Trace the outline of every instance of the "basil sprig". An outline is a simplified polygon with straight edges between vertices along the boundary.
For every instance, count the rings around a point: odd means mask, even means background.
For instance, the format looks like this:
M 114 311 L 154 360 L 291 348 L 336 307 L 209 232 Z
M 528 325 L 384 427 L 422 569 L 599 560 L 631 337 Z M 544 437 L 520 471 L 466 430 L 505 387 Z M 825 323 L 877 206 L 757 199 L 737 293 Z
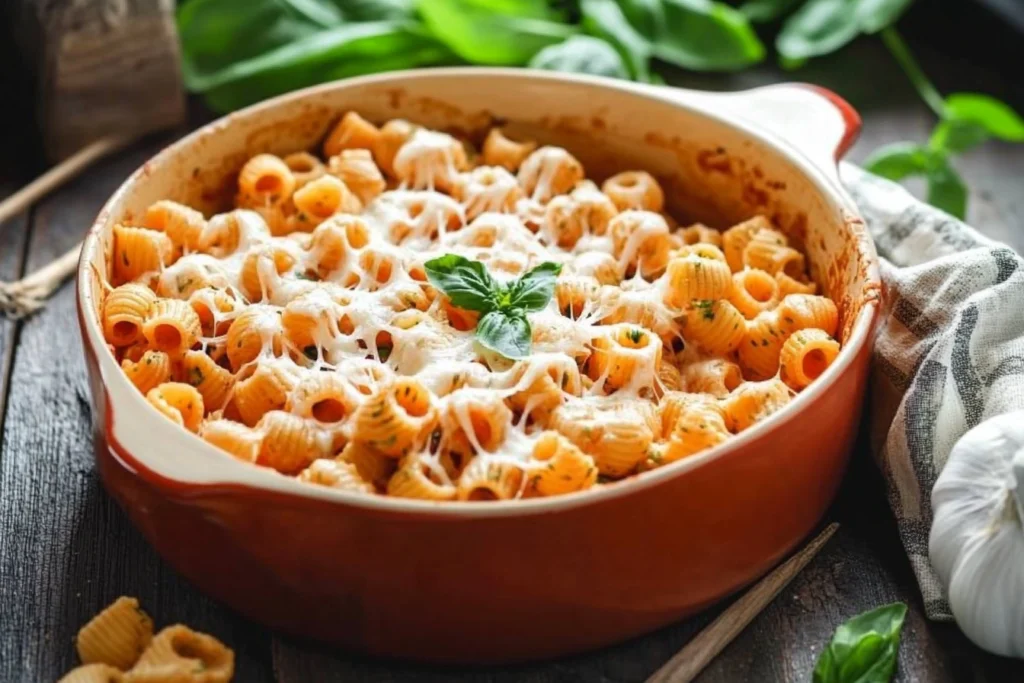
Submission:
M 526 313 L 541 310 L 547 306 L 554 292 L 555 281 L 561 270 L 561 265 L 551 262 L 544 262 L 506 285 L 502 285 L 490 275 L 483 263 L 454 254 L 448 254 L 425 262 L 426 275 L 431 284 L 448 296 L 454 306 L 482 313 L 476 327 L 476 338 L 482 345 L 510 359 L 522 359 L 529 355 L 531 348 L 532 332 Z
M 901 630 L 908 607 L 902 603 L 892 603 L 858 615 L 838 627 L 828 645 L 822 652 L 814 669 L 813 683 L 888 683 L 895 670 Z

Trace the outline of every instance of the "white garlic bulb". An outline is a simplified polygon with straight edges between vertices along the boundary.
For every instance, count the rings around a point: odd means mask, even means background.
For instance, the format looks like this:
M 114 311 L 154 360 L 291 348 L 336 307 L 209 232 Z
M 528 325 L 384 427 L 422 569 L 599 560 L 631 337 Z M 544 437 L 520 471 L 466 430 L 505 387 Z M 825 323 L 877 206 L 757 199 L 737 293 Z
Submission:
M 962 631 L 979 646 L 991 652 L 1007 656 L 1024 657 L 1024 410 L 991 418 L 967 432 L 955 446 L 932 491 L 933 521 L 929 544 L 930 561 L 947 590 L 953 614 Z

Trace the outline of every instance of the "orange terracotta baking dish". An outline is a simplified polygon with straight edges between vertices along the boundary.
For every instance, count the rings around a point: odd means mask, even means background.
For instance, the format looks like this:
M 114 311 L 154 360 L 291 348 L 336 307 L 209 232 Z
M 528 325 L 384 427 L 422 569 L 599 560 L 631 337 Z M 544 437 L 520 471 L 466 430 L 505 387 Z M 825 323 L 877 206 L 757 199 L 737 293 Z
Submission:
M 97 468 L 107 489 L 162 556 L 203 591 L 267 626 L 376 655 L 448 662 L 496 662 L 544 658 L 606 645 L 659 627 L 702 609 L 757 578 L 794 548 L 815 527 L 838 487 L 858 425 L 880 292 L 877 258 L 862 220 L 838 180 L 836 161 L 857 134 L 859 117 L 836 95 L 807 86 L 787 85 L 731 94 L 715 94 L 521 70 L 449 69 L 399 73 L 342 81 L 277 98 L 214 122 L 165 149 L 131 176 L 106 204 L 86 240 L 78 276 L 80 321 L 91 380 Z M 764 213 L 807 252 L 814 277 L 840 308 L 842 353 L 822 376 L 781 411 L 716 448 L 613 485 L 558 498 L 448 504 L 365 496 L 309 485 L 233 459 L 157 414 L 130 384 L 104 342 L 98 315 L 115 223 L 139 217 L 150 203 L 169 197 L 211 212 L 226 208 L 241 163 L 258 152 L 285 153 L 315 147 L 335 120 L 349 109 L 375 120 L 403 117 L 424 125 L 473 135 L 500 120 L 512 134 L 567 147 L 594 176 L 638 167 L 661 179 L 674 214 L 721 227 Z

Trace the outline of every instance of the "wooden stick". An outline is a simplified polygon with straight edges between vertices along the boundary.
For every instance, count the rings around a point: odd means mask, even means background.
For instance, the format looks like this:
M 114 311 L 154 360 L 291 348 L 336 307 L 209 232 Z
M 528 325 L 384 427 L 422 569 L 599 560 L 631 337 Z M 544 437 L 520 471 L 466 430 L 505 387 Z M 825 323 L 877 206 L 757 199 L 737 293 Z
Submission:
M 805 547 L 773 571 L 736 601 L 648 679 L 646 683 L 690 683 L 788 584 L 813 558 L 838 529 L 838 523 L 831 523 Z
M 47 171 L 24 187 L 0 202 L 0 224 L 26 210 L 34 203 L 54 189 L 76 176 L 97 160 L 123 147 L 131 141 L 130 137 L 111 136 L 102 138 L 84 148 Z

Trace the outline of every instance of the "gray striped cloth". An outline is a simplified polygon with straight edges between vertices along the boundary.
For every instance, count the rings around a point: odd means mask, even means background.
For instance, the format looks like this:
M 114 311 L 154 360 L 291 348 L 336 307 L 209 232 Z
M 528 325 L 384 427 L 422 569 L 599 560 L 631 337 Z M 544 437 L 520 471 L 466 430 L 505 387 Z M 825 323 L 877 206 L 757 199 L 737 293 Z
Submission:
M 943 589 L 928 559 L 928 540 L 932 519 L 931 490 L 955 443 L 967 430 L 995 415 L 1024 407 L 1024 315 L 1024 274 L 1021 257 L 1007 246 L 993 241 L 945 213 L 915 199 L 900 186 L 843 163 L 840 176 L 868 224 L 883 262 L 884 306 L 874 348 L 869 416 L 871 448 L 885 477 L 889 502 L 897 519 L 900 536 L 918 580 L 928 617 L 939 620 L 953 620 Z

